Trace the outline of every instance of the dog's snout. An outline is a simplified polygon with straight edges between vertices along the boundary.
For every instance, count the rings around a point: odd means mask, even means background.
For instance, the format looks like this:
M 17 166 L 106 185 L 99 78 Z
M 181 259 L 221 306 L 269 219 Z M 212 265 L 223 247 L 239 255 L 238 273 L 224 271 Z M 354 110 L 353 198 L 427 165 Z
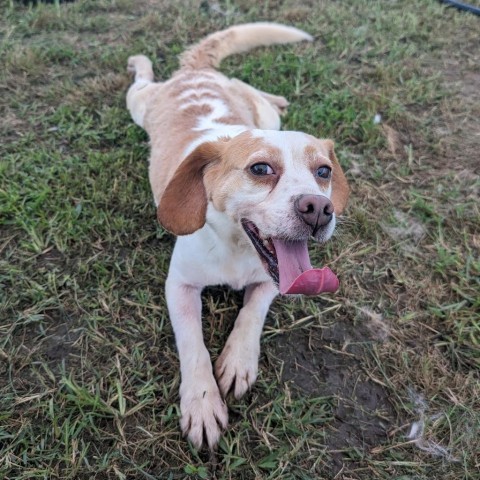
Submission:
M 322 195 L 311 195 L 302 195 L 296 198 L 294 205 L 297 214 L 306 224 L 312 227 L 314 233 L 321 227 L 325 226 L 331 221 L 334 210 L 333 204 L 331 202 L 328 198 Z

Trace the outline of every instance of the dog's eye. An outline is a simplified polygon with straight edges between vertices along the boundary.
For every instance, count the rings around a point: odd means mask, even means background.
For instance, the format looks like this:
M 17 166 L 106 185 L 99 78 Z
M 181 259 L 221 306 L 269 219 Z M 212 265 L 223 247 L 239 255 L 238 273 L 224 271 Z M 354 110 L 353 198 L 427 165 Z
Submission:
M 317 169 L 316 174 L 319 177 L 325 179 L 329 179 L 331 175 L 331 168 L 326 166 L 324 166 Z
M 250 168 L 251 173 L 257 176 L 261 176 L 274 174 L 274 172 L 272 168 L 268 164 L 264 163 L 257 163 L 253 165 Z

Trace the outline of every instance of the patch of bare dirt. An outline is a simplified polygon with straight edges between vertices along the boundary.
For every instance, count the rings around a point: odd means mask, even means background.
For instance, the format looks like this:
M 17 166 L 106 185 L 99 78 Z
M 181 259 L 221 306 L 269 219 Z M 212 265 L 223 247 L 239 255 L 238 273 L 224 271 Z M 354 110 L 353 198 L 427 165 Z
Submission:
M 367 454 L 375 447 L 383 444 L 387 438 L 387 433 L 396 422 L 394 410 L 389 401 L 389 394 L 382 386 L 372 380 L 362 368 L 360 360 L 366 347 L 373 338 L 370 331 L 343 321 L 322 329 L 298 330 L 279 336 L 272 346 L 274 356 L 283 363 L 283 381 L 291 383 L 298 395 L 330 396 L 334 398 L 334 419 L 326 438 L 328 450 L 333 460 L 332 470 L 334 474 L 344 468 L 353 466 L 351 458 L 352 449 Z

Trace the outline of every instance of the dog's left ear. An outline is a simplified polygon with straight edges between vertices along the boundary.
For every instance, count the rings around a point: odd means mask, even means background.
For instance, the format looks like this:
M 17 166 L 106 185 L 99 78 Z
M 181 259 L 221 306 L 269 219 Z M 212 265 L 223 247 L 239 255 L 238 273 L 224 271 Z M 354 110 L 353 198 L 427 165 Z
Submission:
M 204 170 L 207 165 L 220 159 L 221 154 L 217 142 L 207 142 L 197 147 L 180 165 L 164 191 L 157 209 L 157 217 L 161 225 L 168 231 L 176 235 L 188 235 L 203 227 L 205 223 L 208 200 L 203 180 Z
M 334 142 L 331 140 L 325 140 L 325 143 L 328 149 L 330 159 L 332 163 L 332 189 L 331 200 L 333 204 L 335 213 L 337 215 L 341 215 L 346 206 L 349 195 L 350 189 L 346 178 L 334 151 Z

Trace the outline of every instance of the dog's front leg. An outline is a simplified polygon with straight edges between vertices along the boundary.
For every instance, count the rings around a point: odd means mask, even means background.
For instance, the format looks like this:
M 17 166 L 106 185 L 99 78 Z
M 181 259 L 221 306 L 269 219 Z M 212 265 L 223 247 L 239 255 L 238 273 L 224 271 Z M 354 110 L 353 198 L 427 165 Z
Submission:
M 215 372 L 221 392 L 224 397 L 231 391 L 238 400 L 255 382 L 258 371 L 258 360 L 260 352 L 260 339 L 265 318 L 272 301 L 279 292 L 272 282 L 265 282 L 250 285 L 246 288 L 243 307 L 240 311 L 232 331 L 220 356 L 217 360 L 215 366 Z
M 211 361 L 203 340 L 201 318 L 201 289 L 184 283 L 170 276 L 166 283 L 166 297 L 170 316 L 175 335 L 180 362 L 181 372 L 180 401 L 181 417 L 180 423 L 183 432 L 196 448 L 201 448 L 204 438 L 204 434 L 209 447 L 213 449 L 218 442 L 222 429 L 226 428 L 228 423 L 228 413 L 226 405 L 222 399 L 212 371 Z

